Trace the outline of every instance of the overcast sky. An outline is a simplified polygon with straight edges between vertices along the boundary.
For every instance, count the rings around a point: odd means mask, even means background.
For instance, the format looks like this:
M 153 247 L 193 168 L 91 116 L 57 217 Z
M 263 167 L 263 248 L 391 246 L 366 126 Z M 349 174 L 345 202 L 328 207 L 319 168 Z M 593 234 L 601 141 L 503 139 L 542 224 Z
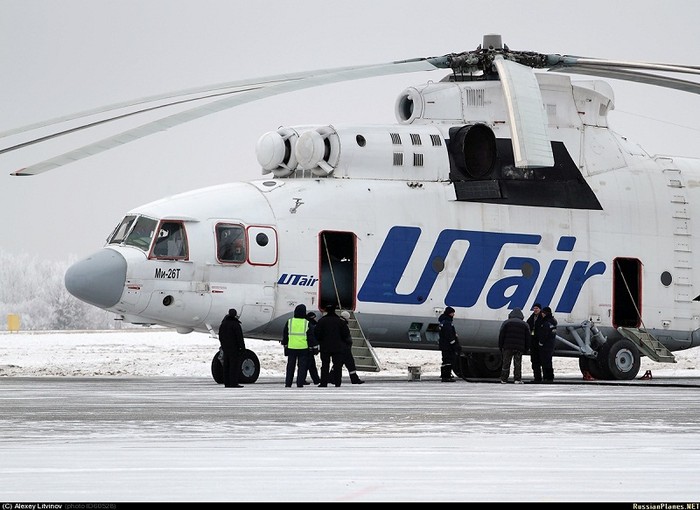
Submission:
M 695 25 L 700 17 L 700 4 L 692 0 L 664 2 L 588 0 L 584 5 L 554 1 L 394 1 L 358 0 L 351 2 L 261 0 L 257 2 L 155 0 L 79 1 L 0 0 L 0 131 L 106 104 L 191 87 L 295 71 L 384 62 L 476 49 L 486 33 L 501 33 L 506 44 L 512 49 L 616 59 L 700 65 L 700 42 Z M 269 99 L 201 119 L 35 177 L 10 177 L 11 171 L 76 147 L 74 139 L 0 156 L 0 249 L 15 253 L 35 253 L 55 259 L 86 256 L 102 246 L 107 235 L 129 209 L 162 197 L 194 188 L 236 180 L 253 180 L 262 176 L 253 151 L 259 136 L 282 125 L 341 123 L 373 124 L 394 123 L 394 101 L 404 87 L 442 78 L 442 71 L 339 84 Z M 695 95 L 612 80 L 617 109 L 609 115 L 612 128 L 652 152 L 700 157 L 700 98 Z M 22 139 L 0 139 L 1 147 Z

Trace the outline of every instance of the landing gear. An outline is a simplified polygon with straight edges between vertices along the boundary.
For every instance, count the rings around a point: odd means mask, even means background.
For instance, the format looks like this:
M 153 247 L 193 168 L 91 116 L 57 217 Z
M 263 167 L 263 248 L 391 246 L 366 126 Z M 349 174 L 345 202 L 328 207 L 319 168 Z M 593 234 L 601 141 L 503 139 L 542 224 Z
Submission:
M 579 358 L 579 366 L 583 374 L 587 370 L 595 379 L 606 380 L 631 380 L 635 378 L 639 371 L 641 363 L 641 357 L 638 349 L 631 341 L 625 338 L 621 338 L 614 340 L 610 340 L 604 343 L 599 349 L 597 359 L 592 359 L 583 357 Z
M 602 380 L 606 380 L 611 378 L 610 374 L 608 373 L 606 369 L 599 364 L 597 359 L 589 358 L 583 356 L 579 358 L 579 366 L 581 373 L 585 376 L 586 372 L 591 375 L 593 379 Z
M 212 360 L 211 366 L 211 370 L 212 376 L 214 380 L 217 384 L 223 384 L 224 380 L 223 371 L 223 367 L 222 352 L 218 351 L 214 356 Z
M 629 340 L 625 338 L 611 342 L 607 342 L 602 346 L 599 354 L 599 358 L 602 356 L 600 363 L 604 365 L 614 380 L 631 380 L 635 378 L 639 371 L 641 363 L 639 351 L 635 345 Z
M 502 357 L 500 351 L 499 352 L 487 353 L 471 353 L 468 355 L 467 362 L 468 366 L 467 371 L 471 377 L 482 378 L 500 378 L 502 367 Z
M 260 371 L 260 363 L 258 357 L 253 351 L 246 349 L 243 353 L 241 360 L 239 382 L 242 384 L 251 384 L 257 381 Z M 222 385 L 224 381 L 223 372 L 223 363 L 221 351 L 217 352 L 212 360 L 211 367 L 212 376 L 215 382 Z
M 253 351 L 245 349 L 241 363 L 241 374 L 239 381 L 243 384 L 251 384 L 258 380 L 260 369 L 260 363 L 256 354 Z
M 469 378 L 474 376 L 470 373 L 469 364 L 469 360 L 470 354 L 462 353 L 457 356 L 456 361 L 452 368 L 455 375 L 463 379 Z

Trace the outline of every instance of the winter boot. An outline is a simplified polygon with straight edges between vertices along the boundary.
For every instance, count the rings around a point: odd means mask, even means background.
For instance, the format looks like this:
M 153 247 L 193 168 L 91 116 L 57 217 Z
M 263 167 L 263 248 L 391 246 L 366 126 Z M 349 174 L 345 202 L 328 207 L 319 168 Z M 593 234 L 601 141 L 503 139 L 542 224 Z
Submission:
M 444 365 L 442 366 L 441 367 L 441 378 L 442 382 L 455 382 L 455 380 L 452 376 L 451 371 L 452 373 L 452 369 L 451 365 Z
M 352 384 L 362 384 L 366 381 L 361 380 L 357 374 L 356 372 L 351 372 L 350 375 L 350 379 Z

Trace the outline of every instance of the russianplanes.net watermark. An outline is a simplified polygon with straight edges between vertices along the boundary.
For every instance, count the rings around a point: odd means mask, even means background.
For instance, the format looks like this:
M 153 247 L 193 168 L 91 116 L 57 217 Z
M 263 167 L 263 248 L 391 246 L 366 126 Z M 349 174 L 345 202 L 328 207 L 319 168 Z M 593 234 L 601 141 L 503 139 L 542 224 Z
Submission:
M 632 503 L 632 510 L 700 510 L 700 503 Z
M 2 510 L 115 510 L 118 506 L 113 503 L 32 503 L 2 503 Z

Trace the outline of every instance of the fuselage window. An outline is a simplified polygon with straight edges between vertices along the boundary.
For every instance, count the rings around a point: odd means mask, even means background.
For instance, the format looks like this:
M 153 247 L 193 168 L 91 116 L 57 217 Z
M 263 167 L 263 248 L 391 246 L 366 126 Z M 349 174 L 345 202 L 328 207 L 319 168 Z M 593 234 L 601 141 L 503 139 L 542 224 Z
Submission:
M 217 251 L 218 260 L 222 262 L 233 263 L 241 263 L 245 262 L 247 257 L 246 252 L 245 228 L 240 225 L 218 224 L 216 227 Z
M 153 256 L 157 258 L 176 259 L 186 259 L 188 252 L 187 242 L 183 223 L 171 221 L 163 221 L 158 228 L 158 233 L 153 250 Z
M 157 225 L 157 221 L 153 219 L 142 216 L 139 216 L 135 224 L 123 244 L 138 248 L 148 253 Z

